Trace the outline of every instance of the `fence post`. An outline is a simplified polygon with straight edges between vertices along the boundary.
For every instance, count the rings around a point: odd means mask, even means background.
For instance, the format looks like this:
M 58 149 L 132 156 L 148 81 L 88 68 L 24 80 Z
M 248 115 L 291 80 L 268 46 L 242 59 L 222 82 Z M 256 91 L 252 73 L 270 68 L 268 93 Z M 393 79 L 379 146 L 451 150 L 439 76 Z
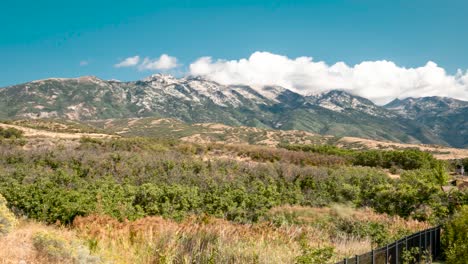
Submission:
M 435 235 L 436 233 L 436 243 L 435 248 L 436 258 L 438 257 L 439 251 L 438 245 L 440 242 L 440 227 L 437 227 L 436 231 Z
M 399 259 L 401 255 L 400 247 L 397 245 L 399 244 L 397 241 L 396 250 L 396 264 L 399 264 Z M 404 243 L 407 244 L 407 242 Z
M 348 264 L 348 261 L 346 257 L 344 260 L 344 264 Z
M 419 252 L 418 261 L 422 260 L 421 259 L 422 253 L 423 253 L 422 246 L 422 232 L 423 231 L 419 232 L 418 237 L 419 235 Z
M 386 246 L 385 261 L 385 263 L 388 263 L 389 253 L 388 247 L 389 249 L 388 243 Z
M 431 231 L 431 258 L 434 258 L 434 244 L 435 238 L 434 233 L 435 229 L 434 227 Z
M 434 247 L 433 258 L 436 258 L 437 254 L 437 229 L 438 227 L 434 229 Z
M 427 251 L 428 244 L 427 233 L 427 229 L 424 231 L 425 235 L 425 240 L 424 251 L 428 252 Z
M 436 242 L 436 228 L 433 228 L 432 233 L 432 235 L 431 252 L 432 259 L 434 259 L 436 255 L 435 253 L 436 251 L 436 246 L 435 248 Z
M 374 264 L 375 263 L 374 254 L 374 249 L 372 249 L 371 254 L 371 264 Z
M 359 264 L 359 256 L 357 255 L 355 255 L 355 263 L 358 264 Z
M 398 264 L 399 262 L 399 248 L 398 243 L 399 245 L 400 240 L 397 240 L 395 246 L 395 264 Z

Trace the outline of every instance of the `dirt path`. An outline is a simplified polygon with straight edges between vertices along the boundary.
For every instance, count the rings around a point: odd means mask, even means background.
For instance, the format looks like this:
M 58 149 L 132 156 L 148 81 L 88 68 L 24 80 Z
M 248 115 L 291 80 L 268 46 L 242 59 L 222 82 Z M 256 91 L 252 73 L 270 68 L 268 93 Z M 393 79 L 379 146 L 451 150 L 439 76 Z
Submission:
M 118 137 L 118 136 L 106 134 L 92 133 L 73 133 L 53 132 L 49 131 L 30 128 L 16 125 L 13 125 L 0 123 L 0 127 L 7 128 L 14 128 L 23 131 L 25 137 L 43 137 L 47 138 L 68 139 L 78 139 L 83 137 L 100 138 L 107 138 Z

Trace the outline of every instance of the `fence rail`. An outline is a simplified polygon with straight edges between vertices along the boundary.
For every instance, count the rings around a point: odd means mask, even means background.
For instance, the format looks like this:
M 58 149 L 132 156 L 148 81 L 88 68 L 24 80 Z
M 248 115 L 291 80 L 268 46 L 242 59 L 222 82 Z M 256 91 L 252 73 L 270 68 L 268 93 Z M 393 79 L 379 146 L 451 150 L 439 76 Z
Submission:
M 440 235 L 442 227 L 438 226 L 421 231 L 405 237 L 399 240 L 361 255 L 357 255 L 353 257 L 345 259 L 335 264 L 401 264 L 403 259 L 403 255 L 406 252 L 412 252 L 417 264 L 422 261 L 426 263 L 436 259 L 440 256 L 441 250 Z

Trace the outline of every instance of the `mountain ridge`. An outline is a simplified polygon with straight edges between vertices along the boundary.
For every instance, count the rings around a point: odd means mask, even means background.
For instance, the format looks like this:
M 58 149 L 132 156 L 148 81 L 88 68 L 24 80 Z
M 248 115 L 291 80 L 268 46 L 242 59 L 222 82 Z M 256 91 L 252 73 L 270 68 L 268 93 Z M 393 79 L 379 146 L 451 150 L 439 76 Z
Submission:
M 15 85 L 0 89 L 0 118 L 9 119 L 34 118 L 61 118 L 73 120 L 91 120 L 115 118 L 151 117 L 168 118 L 175 118 L 188 123 L 199 123 L 208 122 L 221 123 L 232 126 L 246 126 L 287 130 L 296 129 L 316 133 L 340 136 L 352 136 L 409 143 L 420 143 L 459 146 L 465 147 L 467 142 L 463 138 L 456 141 L 447 139 L 448 133 L 435 129 L 431 123 L 416 122 L 412 116 L 401 113 L 390 104 L 379 106 L 365 98 L 353 95 L 345 91 L 334 90 L 316 95 L 303 96 L 280 86 L 251 87 L 246 85 L 224 85 L 196 76 L 177 78 L 170 75 L 155 74 L 141 80 L 126 82 L 111 80 L 106 81 L 94 76 L 84 76 L 76 78 L 51 78 Z
M 384 106 L 386 108 L 397 113 L 406 118 L 422 124 L 429 129 L 432 133 L 440 135 L 445 138 L 448 144 L 460 147 L 468 148 L 468 102 L 452 98 L 432 96 L 431 97 L 411 98 L 407 98 L 402 100 L 396 99 Z

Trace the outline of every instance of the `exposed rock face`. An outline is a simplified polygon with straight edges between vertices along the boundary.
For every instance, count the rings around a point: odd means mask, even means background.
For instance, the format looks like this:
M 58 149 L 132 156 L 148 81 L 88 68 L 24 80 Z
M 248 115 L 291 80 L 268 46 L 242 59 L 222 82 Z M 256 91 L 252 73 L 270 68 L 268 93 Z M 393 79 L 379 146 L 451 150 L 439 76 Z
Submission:
M 433 134 L 443 139 L 450 145 L 464 148 L 468 148 L 468 102 L 444 97 L 425 97 L 421 98 L 407 98 L 403 100 L 396 99 L 385 106 L 389 110 L 393 111 L 406 118 L 425 125 Z
M 451 134 L 444 130 L 444 122 L 419 122 L 420 115 L 416 114 L 417 104 L 405 104 L 395 101 L 384 107 L 378 106 L 369 100 L 341 91 L 334 91 L 312 96 L 303 96 L 278 86 L 256 87 L 241 85 L 224 85 L 199 77 L 176 78 L 169 75 L 156 74 L 142 80 L 131 82 L 107 81 L 91 76 L 69 79 L 58 78 L 35 81 L 0 89 L 0 118 L 59 118 L 75 120 L 92 120 L 114 118 L 153 117 L 175 118 L 190 123 L 213 122 L 234 125 L 281 129 L 298 129 L 318 133 L 342 136 L 353 136 L 398 141 L 410 143 L 425 143 L 448 144 L 455 146 L 466 146 L 466 140 L 448 140 Z M 462 114 L 466 114 L 466 102 L 446 98 L 441 101 L 424 103 L 425 117 L 450 113 L 446 118 L 458 120 L 455 127 L 466 132 L 467 125 Z

